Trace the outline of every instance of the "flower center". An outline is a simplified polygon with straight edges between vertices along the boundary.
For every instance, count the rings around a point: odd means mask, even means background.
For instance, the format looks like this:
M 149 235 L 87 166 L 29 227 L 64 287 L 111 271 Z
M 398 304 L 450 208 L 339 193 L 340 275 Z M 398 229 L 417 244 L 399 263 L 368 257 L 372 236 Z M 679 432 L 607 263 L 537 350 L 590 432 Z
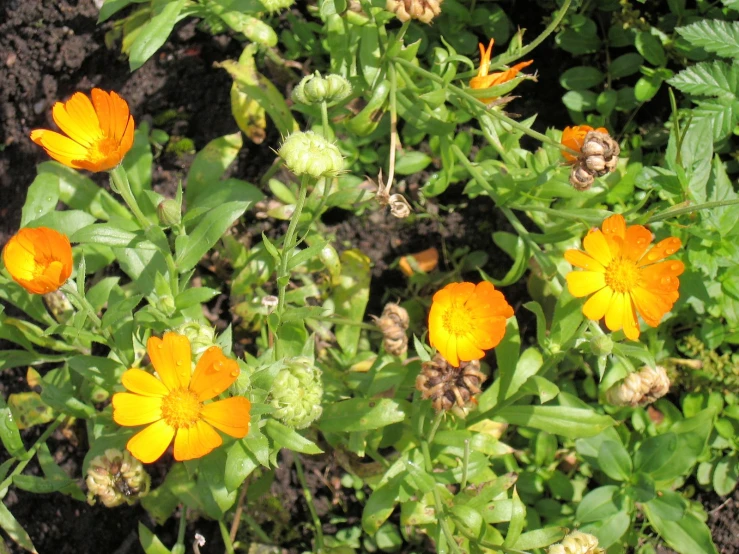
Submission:
M 108 137 L 101 137 L 90 145 L 88 152 L 88 161 L 94 164 L 96 164 L 108 159 L 109 156 L 117 151 L 119 147 L 119 143 L 115 139 Z
M 472 324 L 472 318 L 469 310 L 465 307 L 454 302 L 443 314 L 443 326 L 448 333 L 455 336 L 464 336 L 471 330 Z
M 178 388 L 170 392 L 162 401 L 161 411 L 163 419 L 172 427 L 177 429 L 182 428 L 188 428 L 194 425 L 200 418 L 200 413 L 202 405 L 198 400 L 195 393 L 185 388 Z
M 635 262 L 626 258 L 621 257 L 614 258 L 606 268 L 605 279 L 606 284 L 614 291 L 620 293 L 630 292 L 638 285 L 640 277 L 640 273 Z

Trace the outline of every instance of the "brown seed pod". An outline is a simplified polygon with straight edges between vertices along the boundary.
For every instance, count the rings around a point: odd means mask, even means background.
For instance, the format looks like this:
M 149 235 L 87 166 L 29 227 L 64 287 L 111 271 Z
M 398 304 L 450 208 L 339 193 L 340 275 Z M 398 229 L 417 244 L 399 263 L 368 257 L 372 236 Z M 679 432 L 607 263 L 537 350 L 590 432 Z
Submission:
M 441 13 L 441 4 L 444 0 L 387 0 L 386 9 L 396 14 L 397 18 L 404 22 L 414 18 L 424 23 L 430 24 L 433 19 Z
M 572 166 L 570 174 L 569 182 L 576 190 L 583 191 L 588 190 L 593 185 L 595 177 L 591 171 L 580 162 L 579 162 Z
M 661 365 L 654 368 L 646 366 L 639 371 L 630 374 L 621 382 L 610 388 L 606 394 L 606 398 L 609 403 L 616 406 L 647 406 L 668 393 L 671 384 L 665 369 Z
M 399 356 L 407 352 L 408 342 L 408 338 L 406 332 L 410 322 L 408 314 L 405 309 L 394 303 L 388 303 L 384 308 L 383 312 L 380 318 L 375 318 L 375 323 L 382 332 L 384 336 L 383 345 L 386 351 L 392 355 Z
M 470 401 L 472 396 L 481 392 L 480 386 L 487 378 L 480 370 L 480 364 L 478 360 L 467 362 L 460 362 L 460 367 L 456 368 L 448 363 L 441 355 L 436 354 L 433 359 L 422 364 L 422 369 L 416 380 L 416 388 L 421 392 L 424 399 L 431 399 L 434 408 L 437 412 L 451 410 L 455 405 L 463 409 Z

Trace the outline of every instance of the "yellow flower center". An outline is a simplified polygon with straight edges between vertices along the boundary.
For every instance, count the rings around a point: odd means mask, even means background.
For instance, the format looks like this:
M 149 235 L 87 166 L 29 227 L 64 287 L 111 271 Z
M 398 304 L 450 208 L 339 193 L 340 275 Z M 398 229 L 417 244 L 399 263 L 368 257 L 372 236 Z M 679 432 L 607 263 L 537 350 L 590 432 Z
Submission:
M 627 258 L 619 257 L 613 259 L 606 268 L 605 275 L 605 282 L 614 291 L 620 293 L 626 293 L 631 291 L 639 284 L 640 276 L 640 272 L 635 262 Z
M 176 429 L 183 428 L 188 428 L 194 425 L 200 418 L 200 412 L 203 405 L 198 401 L 196 393 L 184 388 L 179 388 L 171 391 L 163 400 L 161 409 L 162 417 L 171 427 Z
M 454 303 L 443 313 L 443 325 L 445 330 L 450 334 L 456 336 L 464 336 L 471 330 L 472 324 L 472 318 L 470 312 L 467 308 L 456 303 Z
M 119 148 L 119 144 L 115 139 L 108 137 L 101 137 L 90 145 L 88 152 L 88 161 L 93 164 L 98 164 L 106 160 L 114 153 L 116 153 Z

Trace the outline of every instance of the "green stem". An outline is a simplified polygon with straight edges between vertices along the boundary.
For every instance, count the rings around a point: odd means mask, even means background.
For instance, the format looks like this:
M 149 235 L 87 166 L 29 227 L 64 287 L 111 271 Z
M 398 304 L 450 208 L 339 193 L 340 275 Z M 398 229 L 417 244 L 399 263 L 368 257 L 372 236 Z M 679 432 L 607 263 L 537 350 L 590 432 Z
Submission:
M 184 543 L 185 539 L 187 522 L 187 507 L 184 505 L 180 505 L 180 516 L 178 530 L 177 541 L 173 549 L 174 550 L 179 546 L 182 552 L 186 551 Z
M 448 525 L 445 512 L 438 489 L 440 485 L 436 484 L 433 489 L 434 505 L 437 518 L 442 531 L 446 538 L 450 550 L 455 554 L 463 554 L 453 535 Z
M 462 490 L 466 489 L 467 485 L 468 475 L 468 471 L 470 452 L 470 440 L 465 438 L 464 445 L 463 468 L 462 481 L 461 479 L 460 489 Z
M 110 175 L 113 187 L 123 199 L 139 223 L 142 229 L 146 229 L 151 223 L 141 211 L 138 205 L 131 189 L 127 174 L 123 166 L 120 164 L 110 171 Z
M 528 211 L 544 213 L 553 217 L 574 221 L 581 223 L 588 227 L 592 225 L 600 225 L 604 219 L 604 217 L 594 216 L 590 217 L 577 215 L 546 207 L 526 205 L 526 206 L 511 204 L 509 207 L 516 210 L 523 211 Z
M 739 204 L 739 198 L 737 199 L 719 201 L 714 201 L 676 209 L 667 209 L 649 218 L 646 223 L 649 224 L 685 214 L 692 213 L 697 211 L 734 205 Z
M 179 274 L 175 263 L 174 258 L 170 250 L 166 251 L 162 253 L 165 259 L 169 275 L 170 273 L 170 288 L 171 288 L 173 297 L 177 297 L 179 293 L 179 280 L 178 278 Z
M 316 539 L 315 552 L 323 552 L 324 546 L 324 541 L 322 527 L 321 523 L 314 505 L 312 495 L 309 489 L 306 481 L 302 464 L 300 461 L 299 455 L 295 454 L 295 465 L 298 477 L 312 518 L 316 533 L 315 537 Z
M 61 413 L 49 426 L 41 436 L 36 441 L 32 447 L 27 452 L 24 456 L 24 459 L 20 461 L 11 474 L 6 477 L 0 484 L 0 491 L 3 491 L 7 489 L 12 481 L 13 477 L 20 474 L 25 468 L 39 449 L 67 416 Z
M 322 101 L 320 105 L 321 107 L 322 125 L 323 135 L 325 139 L 330 141 L 331 137 L 329 132 L 329 128 L 328 107 L 326 101 Z
M 222 538 L 225 548 L 225 552 L 228 554 L 235 554 L 233 544 L 230 538 L 228 529 L 223 521 L 224 520 L 219 520 L 218 523 Z

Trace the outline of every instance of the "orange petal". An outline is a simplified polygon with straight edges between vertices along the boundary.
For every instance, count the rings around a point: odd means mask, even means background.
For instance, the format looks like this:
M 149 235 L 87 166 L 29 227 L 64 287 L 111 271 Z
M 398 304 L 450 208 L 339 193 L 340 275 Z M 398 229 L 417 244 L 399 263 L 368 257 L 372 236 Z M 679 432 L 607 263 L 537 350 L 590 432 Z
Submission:
M 49 156 L 70 168 L 81 169 L 80 161 L 85 159 L 88 153 L 87 149 L 83 146 L 69 138 L 56 132 L 43 129 L 37 129 L 32 131 L 30 137 L 32 141 L 44 148 Z
M 612 254 L 608 242 L 602 232 L 598 229 L 590 230 L 583 241 L 583 246 L 586 252 L 603 266 L 608 266 L 612 259 Z
M 222 444 L 222 439 L 218 433 L 206 422 L 198 420 L 195 425 L 188 428 L 181 428 L 177 430 L 174 443 L 174 456 L 175 460 L 182 461 L 194 459 L 204 456 Z
M 566 275 L 569 293 L 578 298 L 590 295 L 606 286 L 604 273 L 595 271 L 572 271 Z
M 63 106 L 76 127 L 79 133 L 94 139 L 100 139 L 103 135 L 99 120 L 89 96 L 77 91 Z M 56 106 L 55 104 L 52 114 L 55 115 Z
M 448 333 L 444 326 L 444 321 L 443 317 L 444 307 L 440 304 L 436 302 L 433 302 L 429 315 L 428 323 L 429 335 L 429 343 L 434 347 L 438 349 L 438 345 L 446 341 Z
M 151 463 L 159 459 L 171 442 L 175 434 L 175 429 L 169 425 L 164 420 L 160 420 L 145 428 L 130 439 L 127 444 L 127 448 L 131 453 L 135 457 L 143 463 Z
M 130 391 L 140 395 L 154 397 L 164 397 L 170 392 L 163 383 L 152 375 L 140 369 L 132 368 L 123 373 L 121 380 L 123 385 Z
M 627 228 L 625 234 L 625 238 L 623 248 L 623 254 L 630 259 L 637 262 L 643 256 L 653 239 L 652 233 L 645 227 L 641 225 L 634 225 Z
M 602 228 L 603 233 L 608 236 L 615 236 L 622 239 L 625 238 L 626 226 L 624 217 L 619 214 L 615 214 L 610 216 L 603 221 Z
M 661 295 L 657 294 L 642 287 L 637 287 L 631 291 L 631 296 L 637 310 L 647 324 L 655 328 L 667 312 L 672 308 L 673 302 Z
M 104 91 L 94 87 L 91 92 L 92 101 L 95 111 L 97 114 L 102 132 L 107 137 L 115 137 L 115 123 L 114 108 L 111 104 L 111 97 Z
M 654 245 L 650 250 L 639 262 L 639 267 L 657 262 L 677 252 L 681 247 L 681 240 L 676 237 L 669 237 Z
M 156 421 L 162 418 L 161 410 L 162 402 L 162 397 L 145 396 L 129 393 L 115 393 L 112 399 L 113 411 L 113 418 L 116 423 L 123 426 L 132 426 L 145 425 Z
M 190 343 L 188 337 L 172 332 L 167 332 L 162 339 L 152 336 L 147 343 L 147 351 L 150 357 L 151 361 L 161 380 L 170 391 L 180 387 L 187 388 L 189 384 L 192 369 Z
M 513 316 L 513 308 L 509 305 L 504 296 L 499 290 L 496 290 L 493 284 L 486 281 L 482 281 L 476 285 L 474 293 L 466 302 L 466 306 L 475 317 L 479 317 L 500 316 L 506 318 Z
M 475 322 L 475 325 L 471 332 L 478 347 L 484 350 L 495 348 L 502 340 L 505 335 L 506 329 L 506 319 L 502 317 L 495 317 L 483 322 Z
M 589 320 L 598 321 L 604 317 L 607 311 L 614 293 L 610 287 L 605 287 L 593 295 L 583 306 L 583 313 Z
M 200 402 L 211 399 L 225 391 L 238 378 L 240 371 L 236 361 L 225 356 L 220 347 L 210 346 L 203 354 L 198 362 L 190 383 L 190 390 L 196 394 Z
M 565 251 L 564 256 L 567 261 L 574 266 L 584 269 L 594 271 L 605 272 L 605 267 L 589 255 L 579 250 L 572 249 Z
M 52 112 L 52 116 L 55 122 L 63 132 L 86 149 L 88 149 L 102 137 L 102 131 L 94 126 L 90 126 L 88 121 L 81 121 L 73 118 L 67 110 L 64 103 L 58 102 L 53 106 Z
M 212 426 L 229 435 L 236 438 L 242 438 L 248 434 L 250 419 L 250 409 L 251 405 L 248 399 L 240 396 L 233 397 L 204 405 L 201 411 L 201 417 Z

